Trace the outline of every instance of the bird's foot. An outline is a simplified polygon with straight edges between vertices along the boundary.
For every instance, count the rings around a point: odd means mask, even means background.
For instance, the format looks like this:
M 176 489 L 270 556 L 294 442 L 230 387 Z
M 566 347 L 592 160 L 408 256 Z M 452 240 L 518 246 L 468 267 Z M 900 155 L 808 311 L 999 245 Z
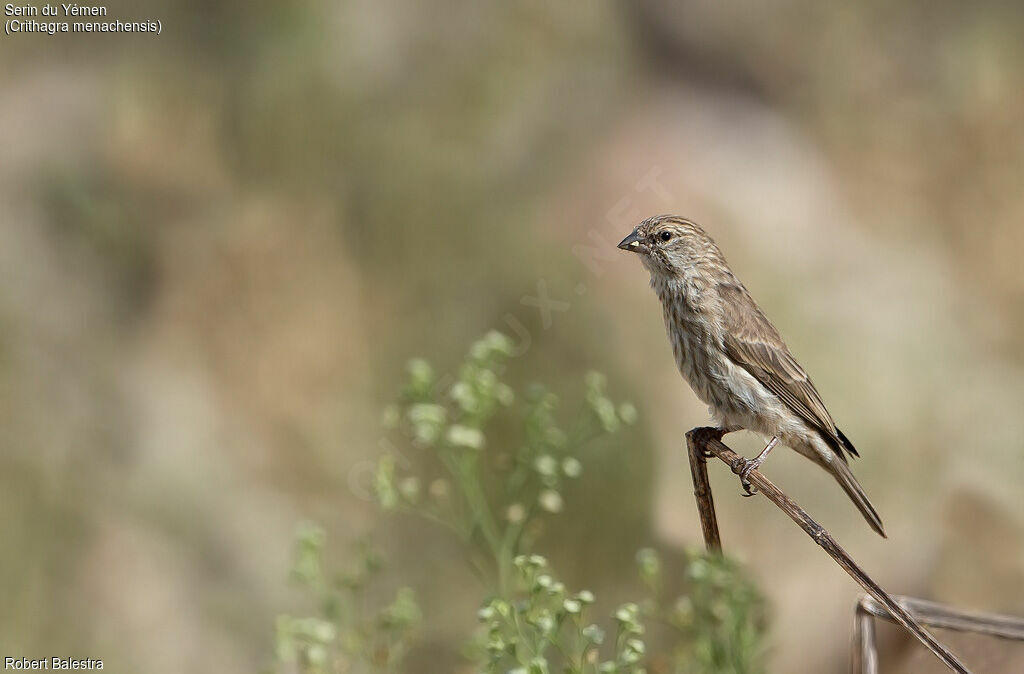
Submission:
M 757 468 L 760 462 L 752 461 L 745 461 L 740 473 L 741 486 L 743 487 L 745 493 L 742 495 L 745 497 L 749 497 L 755 495 L 758 491 L 756 487 L 752 486 L 749 480 L 749 475 L 751 471 Z
M 754 460 L 750 460 L 740 457 L 734 461 L 731 467 L 734 473 L 739 475 L 742 487 L 744 491 L 743 497 L 754 496 L 758 490 L 750 483 L 749 478 L 750 473 L 760 465 L 762 461 Z
M 720 426 L 718 427 L 708 427 L 701 429 L 707 433 L 707 437 L 720 442 L 725 435 L 742 429 L 738 426 Z M 714 458 L 716 455 L 708 449 L 701 449 L 700 453 L 703 458 L 707 459 Z
M 744 490 L 744 496 L 752 496 L 757 493 L 757 489 L 750 484 L 749 479 L 750 473 L 761 465 L 773 449 L 779 443 L 779 438 L 776 436 L 771 439 L 763 450 L 752 461 L 741 457 L 735 460 L 731 466 L 732 470 L 740 476 L 741 484 Z

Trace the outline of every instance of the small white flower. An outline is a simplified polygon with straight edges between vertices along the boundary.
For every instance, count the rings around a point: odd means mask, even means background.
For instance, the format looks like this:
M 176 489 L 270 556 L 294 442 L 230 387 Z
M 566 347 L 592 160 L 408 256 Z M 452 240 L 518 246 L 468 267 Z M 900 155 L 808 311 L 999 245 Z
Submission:
M 582 472 L 582 465 L 580 461 L 573 457 L 566 457 L 562 463 L 562 471 L 567 477 L 574 478 L 579 477 Z
M 455 424 L 449 428 L 446 436 L 448 443 L 454 446 L 480 450 L 484 444 L 484 437 L 481 431 L 477 429 Z
M 524 521 L 526 514 L 525 508 L 522 504 L 514 503 L 509 505 L 506 511 L 506 520 L 513 524 L 519 524 Z
M 560 513 L 563 507 L 563 501 L 561 495 L 556 491 L 552 489 L 546 489 L 539 495 L 538 500 L 539 505 L 548 512 L 553 513 Z
M 543 476 L 547 477 L 555 475 L 558 469 L 558 464 L 555 458 L 549 455 L 545 454 L 537 457 L 534 462 L 534 466 L 537 472 Z

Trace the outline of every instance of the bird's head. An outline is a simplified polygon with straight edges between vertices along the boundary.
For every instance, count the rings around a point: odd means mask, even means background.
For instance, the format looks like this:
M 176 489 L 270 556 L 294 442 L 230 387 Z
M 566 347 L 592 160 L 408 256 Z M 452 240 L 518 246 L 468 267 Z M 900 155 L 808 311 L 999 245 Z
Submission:
M 646 219 L 618 244 L 618 248 L 639 254 L 644 265 L 652 274 L 679 277 L 684 277 L 693 272 L 701 270 L 708 263 L 724 264 L 721 254 L 713 240 L 695 223 L 679 216 L 661 215 Z

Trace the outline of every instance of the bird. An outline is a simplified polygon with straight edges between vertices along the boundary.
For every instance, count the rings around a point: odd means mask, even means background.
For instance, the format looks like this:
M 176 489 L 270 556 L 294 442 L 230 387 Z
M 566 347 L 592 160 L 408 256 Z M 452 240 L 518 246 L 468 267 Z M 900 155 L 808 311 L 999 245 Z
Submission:
M 753 495 L 748 477 L 780 442 L 823 467 L 840 485 L 875 532 L 886 538 L 883 522 L 851 470 L 848 458 L 860 456 L 852 443 L 837 426 L 809 376 L 795 358 L 772 323 L 728 265 L 719 247 L 697 222 L 675 215 L 658 215 L 642 221 L 618 244 L 618 248 L 637 254 L 650 275 L 650 283 L 662 304 L 664 321 L 678 369 L 698 397 L 706 404 L 721 434 L 747 429 L 761 435 L 768 441 L 763 451 L 753 460 L 744 459 L 737 468 L 746 495 Z

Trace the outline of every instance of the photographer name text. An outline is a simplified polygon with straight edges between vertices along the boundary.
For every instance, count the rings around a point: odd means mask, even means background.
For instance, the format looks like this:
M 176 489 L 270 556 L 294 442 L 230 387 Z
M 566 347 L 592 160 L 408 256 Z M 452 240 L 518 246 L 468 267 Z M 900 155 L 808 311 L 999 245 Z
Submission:
M 4 657 L 4 670 L 30 671 L 35 670 L 55 670 L 59 671 L 78 670 L 102 670 L 104 667 L 102 659 L 84 658 L 66 658 L 56 657 L 36 659 L 31 659 L 23 657 L 8 657 Z

